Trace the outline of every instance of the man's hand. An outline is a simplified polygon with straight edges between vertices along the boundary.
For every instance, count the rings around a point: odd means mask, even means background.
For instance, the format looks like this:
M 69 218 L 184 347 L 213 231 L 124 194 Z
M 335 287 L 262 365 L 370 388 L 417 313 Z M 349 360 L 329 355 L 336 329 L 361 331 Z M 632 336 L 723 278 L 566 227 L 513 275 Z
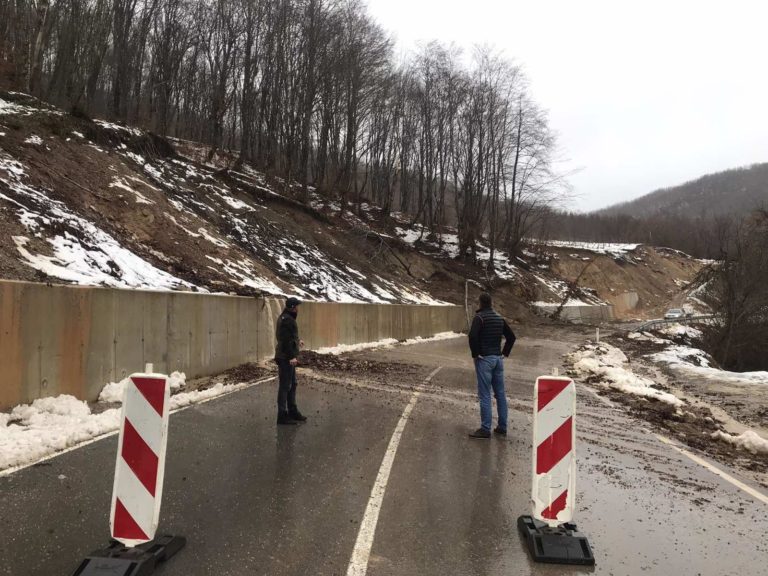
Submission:
M 298 365 L 298 359 L 296 358 L 294 358 L 289 361 L 289 364 L 294 367 Z
M 305 342 L 302 340 L 300 340 L 299 342 L 299 346 L 302 350 L 305 346 Z

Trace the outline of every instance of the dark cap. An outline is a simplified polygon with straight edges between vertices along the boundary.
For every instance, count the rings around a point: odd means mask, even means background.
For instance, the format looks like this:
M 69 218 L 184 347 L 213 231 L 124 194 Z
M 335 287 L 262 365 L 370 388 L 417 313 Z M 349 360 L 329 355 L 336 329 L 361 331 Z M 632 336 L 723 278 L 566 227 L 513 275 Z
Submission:
M 297 306 L 301 304 L 301 302 L 298 298 L 294 297 L 290 297 L 286 299 L 286 308 L 292 308 Z

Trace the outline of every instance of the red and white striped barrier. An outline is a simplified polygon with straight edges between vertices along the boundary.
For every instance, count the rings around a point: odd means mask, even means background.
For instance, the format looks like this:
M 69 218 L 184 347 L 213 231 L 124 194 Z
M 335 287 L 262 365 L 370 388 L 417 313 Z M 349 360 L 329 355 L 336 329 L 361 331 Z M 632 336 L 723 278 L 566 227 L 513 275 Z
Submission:
M 126 388 L 123 404 L 110 517 L 111 537 L 129 547 L 133 547 L 153 539 L 157 528 L 161 502 L 168 431 L 170 387 L 166 376 L 155 374 L 133 374 Z
M 534 404 L 534 433 L 532 497 L 534 518 L 544 522 L 553 527 L 572 521 L 575 501 L 575 416 L 576 400 L 575 383 L 569 378 L 552 376 L 538 377 L 535 385 Z

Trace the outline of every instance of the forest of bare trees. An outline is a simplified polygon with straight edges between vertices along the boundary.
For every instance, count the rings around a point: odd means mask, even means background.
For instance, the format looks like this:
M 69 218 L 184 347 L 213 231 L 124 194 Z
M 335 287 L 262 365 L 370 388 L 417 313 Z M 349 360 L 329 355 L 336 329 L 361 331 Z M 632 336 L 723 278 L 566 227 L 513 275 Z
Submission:
M 768 370 L 768 357 L 765 352 L 765 344 L 768 340 L 768 210 L 758 210 L 746 219 L 719 226 L 715 235 L 720 247 L 717 265 L 706 268 L 702 273 L 703 295 L 717 315 L 718 321 L 708 326 L 705 332 L 705 345 L 723 367 L 735 371 Z
M 677 186 L 661 189 L 636 199 L 586 214 L 551 211 L 539 220 L 543 226 L 534 233 L 540 237 L 595 242 L 614 242 L 643 243 L 674 248 L 702 258 L 720 258 L 722 249 L 719 233 L 733 222 L 737 222 L 768 206 L 768 162 L 733 169 L 707 175 Z
M 320 193 L 340 199 L 343 210 L 354 210 L 367 198 L 388 210 L 405 212 L 429 234 L 449 223 L 458 225 L 462 254 L 473 256 L 478 237 L 487 233 L 492 250 L 503 249 L 514 253 L 564 184 L 554 168 L 555 141 L 544 112 L 531 100 L 521 68 L 488 49 L 477 49 L 469 57 L 453 47 L 430 42 L 408 57 L 395 58 L 392 40 L 376 23 L 359 0 L 0 0 L 0 82 L 77 113 L 145 127 L 159 134 L 205 143 L 212 157 L 219 150 L 231 151 L 239 164 L 246 161 L 266 173 L 300 185 L 299 199 L 307 202 L 312 186 Z
M 584 214 L 545 209 L 538 215 L 537 224 L 532 233 L 536 238 L 605 243 L 636 243 L 673 248 L 699 258 L 716 259 L 720 254 L 720 245 L 716 233 L 717 229 L 737 218 L 731 216 L 709 217 L 698 217 L 670 214 L 656 214 L 652 216 L 634 216 L 626 214 L 614 214 L 592 213 Z

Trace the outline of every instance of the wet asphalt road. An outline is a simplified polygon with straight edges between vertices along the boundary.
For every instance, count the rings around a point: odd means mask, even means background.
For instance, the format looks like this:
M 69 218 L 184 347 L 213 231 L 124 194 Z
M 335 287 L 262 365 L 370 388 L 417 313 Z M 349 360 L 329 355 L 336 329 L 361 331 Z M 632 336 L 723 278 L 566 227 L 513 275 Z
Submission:
M 479 424 L 472 373 L 463 338 L 366 353 L 370 358 L 417 363 L 422 380 L 439 365 L 443 369 L 424 387 L 406 424 L 385 492 L 368 566 L 369 576 L 608 574 L 612 575 L 767 575 L 768 567 L 768 507 L 662 443 L 646 426 L 583 388 L 579 391 L 577 510 L 575 521 L 589 537 L 598 563 L 594 569 L 533 565 L 516 530 L 516 518 L 529 511 L 531 452 L 531 400 L 534 378 L 560 365 L 560 355 L 585 336 L 576 332 L 553 334 L 544 332 L 523 334 L 507 366 L 507 389 L 512 401 L 510 437 L 474 442 L 465 435 Z M 413 394 L 408 386 L 366 386 L 364 381 L 335 384 L 305 375 L 300 380 L 300 405 L 311 420 L 299 428 L 275 429 L 274 420 L 275 383 L 269 382 L 172 415 L 160 531 L 187 536 L 189 545 L 157 573 L 164 575 L 345 575 L 374 481 L 396 424 Z M 116 439 L 111 437 L 0 479 L 0 575 L 69 575 L 84 555 L 106 543 Z

